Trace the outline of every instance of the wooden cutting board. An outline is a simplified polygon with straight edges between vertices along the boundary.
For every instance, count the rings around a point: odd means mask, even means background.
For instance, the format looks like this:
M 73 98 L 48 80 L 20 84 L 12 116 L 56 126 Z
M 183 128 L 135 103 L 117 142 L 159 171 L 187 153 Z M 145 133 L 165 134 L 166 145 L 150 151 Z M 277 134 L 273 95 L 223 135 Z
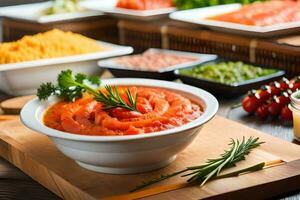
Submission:
M 0 108 L 5 112 L 3 113 L 10 114 L 19 114 L 22 108 L 28 101 L 33 99 L 36 96 L 34 95 L 30 95 L 26 96 L 22 96 L 9 99 L 8 99 L 4 101 L 0 102 Z
M 162 169 L 147 173 L 132 175 L 114 175 L 98 173 L 86 170 L 80 167 L 73 161 L 63 155 L 46 136 L 31 131 L 27 129 L 17 120 L 6 121 L 0 123 L 0 155 L 6 159 L 47 188 L 59 196 L 65 199 L 86 199 L 93 200 L 127 193 L 143 180 L 147 180 L 158 176 L 162 174 L 170 173 L 184 168 L 188 166 L 198 165 L 204 162 L 208 158 L 216 157 L 226 149 L 231 138 L 241 138 L 244 136 L 253 136 L 258 137 L 266 143 L 252 153 L 247 157 L 247 161 L 243 161 L 238 167 L 248 165 L 256 164 L 262 161 L 272 160 L 279 157 L 288 163 L 257 172 L 247 174 L 237 177 L 212 181 L 201 187 L 196 186 L 185 188 L 148 197 L 143 199 L 151 200 L 158 199 L 183 199 L 187 200 L 192 199 L 259 199 L 268 198 L 283 193 L 295 190 L 300 188 L 300 147 L 271 136 L 218 116 L 212 120 L 206 124 L 196 139 L 188 148 L 178 155 L 177 159 L 170 165 Z M 183 182 L 184 180 L 178 176 L 171 179 L 162 183 L 162 185 Z

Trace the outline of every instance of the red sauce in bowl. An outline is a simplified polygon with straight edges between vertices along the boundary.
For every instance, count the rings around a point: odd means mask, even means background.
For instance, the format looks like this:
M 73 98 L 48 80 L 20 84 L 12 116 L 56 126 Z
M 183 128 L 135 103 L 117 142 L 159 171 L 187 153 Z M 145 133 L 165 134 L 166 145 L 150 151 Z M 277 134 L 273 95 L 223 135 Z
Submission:
M 127 110 L 123 108 L 115 108 L 107 110 L 102 109 L 103 105 L 99 102 L 95 101 L 91 96 L 87 95 L 73 102 L 60 101 L 52 106 L 45 112 L 44 119 L 44 124 L 51 128 L 71 133 L 85 135 L 107 136 L 122 135 L 130 135 L 157 132 L 174 128 L 185 124 L 196 119 L 202 114 L 203 110 L 202 106 L 181 95 L 169 90 L 147 87 L 136 87 L 118 87 L 123 100 L 127 101 L 125 93 L 125 89 L 129 88 L 132 93 L 138 93 L 137 104 L 137 108 L 138 112 Z

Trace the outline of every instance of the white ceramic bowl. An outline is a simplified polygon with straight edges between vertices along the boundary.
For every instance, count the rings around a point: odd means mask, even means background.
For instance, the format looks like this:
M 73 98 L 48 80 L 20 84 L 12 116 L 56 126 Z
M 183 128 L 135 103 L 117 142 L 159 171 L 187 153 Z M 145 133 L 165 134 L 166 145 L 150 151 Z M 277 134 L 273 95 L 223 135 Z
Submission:
M 204 112 L 200 117 L 193 121 L 182 126 L 164 131 L 146 134 L 122 136 L 87 136 L 68 133 L 49 128 L 44 125 L 42 121 L 43 113 L 49 106 L 58 101 L 55 97 L 44 102 L 35 99 L 27 103 L 23 108 L 21 112 L 21 118 L 23 123 L 29 128 L 40 133 L 47 135 L 65 155 L 75 160 L 81 166 L 90 170 L 107 173 L 122 174 L 139 173 L 149 171 L 163 167 L 169 164 L 175 159 L 177 154 L 188 146 L 193 140 L 199 132 L 203 124 L 211 120 L 218 110 L 218 103 L 215 97 L 209 93 L 201 89 L 183 84 L 171 82 L 147 79 L 141 79 L 124 78 L 120 79 L 113 79 L 103 80 L 103 84 L 114 85 L 132 85 L 165 88 L 179 93 L 204 106 Z

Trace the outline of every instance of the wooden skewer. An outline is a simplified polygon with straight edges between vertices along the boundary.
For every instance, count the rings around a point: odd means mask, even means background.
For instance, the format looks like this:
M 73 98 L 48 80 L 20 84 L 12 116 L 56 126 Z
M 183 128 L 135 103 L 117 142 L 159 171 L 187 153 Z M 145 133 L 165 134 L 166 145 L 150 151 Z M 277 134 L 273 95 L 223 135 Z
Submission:
M 19 115 L 0 115 L 0 121 L 8 120 L 12 120 L 20 118 L 19 117 Z
M 176 184 L 159 186 L 146 189 L 139 191 L 127 194 L 114 196 L 105 198 L 100 199 L 102 200 L 132 200 L 150 196 L 166 192 L 183 188 L 189 186 L 189 184 L 187 183 L 178 183 Z
M 100 199 L 103 200 L 121 200 L 119 199 L 126 200 L 131 200 L 138 199 L 150 196 L 155 195 L 166 192 L 180 189 L 191 185 L 189 184 L 185 182 L 186 183 L 178 183 L 170 185 L 165 185 L 154 187 L 131 193 L 127 194 L 114 196 Z M 276 160 L 265 162 L 264 168 L 263 169 L 269 168 L 284 164 L 284 160 L 283 162 L 281 159 L 277 159 L 279 160 Z
M 279 159 L 277 160 L 269 161 L 265 162 L 265 165 L 263 169 L 265 169 L 273 167 L 284 164 L 285 162 L 283 160 Z

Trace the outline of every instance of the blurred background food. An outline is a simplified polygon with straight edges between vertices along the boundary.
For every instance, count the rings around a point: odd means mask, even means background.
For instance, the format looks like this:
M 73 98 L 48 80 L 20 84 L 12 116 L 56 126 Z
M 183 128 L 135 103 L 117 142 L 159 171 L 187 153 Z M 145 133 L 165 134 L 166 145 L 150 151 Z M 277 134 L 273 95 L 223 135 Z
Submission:
M 121 57 L 114 59 L 114 62 L 118 64 L 128 68 L 129 69 L 143 70 L 150 71 L 159 71 L 167 67 L 177 65 L 188 62 L 192 62 L 197 60 L 198 59 L 194 57 L 190 57 L 182 55 L 176 55 L 169 53 L 147 51 L 143 53 L 131 56 L 127 56 Z
M 295 22 L 300 21 L 300 17 L 299 13 L 300 7 L 300 2 L 296 1 L 288 0 L 277 1 L 279 0 L 270 0 L 272 1 L 261 2 L 257 2 L 253 4 L 243 6 L 239 10 L 211 17 L 208 19 L 214 20 L 241 24 L 255 26 L 267 26 L 286 23 L 291 22 Z
M 248 4 L 258 1 L 256 0 L 174 0 L 176 7 L 183 10 L 188 9 L 198 8 L 203 7 L 219 5 L 235 3 Z
M 254 79 L 272 74 L 277 72 L 279 70 L 271 69 L 264 69 L 260 67 L 255 66 L 243 63 L 244 62 L 220 62 L 216 63 L 209 63 L 202 65 L 200 65 L 190 69 L 183 69 L 179 70 L 180 74 L 197 78 L 201 78 L 221 83 L 230 84 L 237 84 L 249 80 Z
M 121 8 L 131 9 L 140 10 L 149 10 L 165 8 L 171 7 L 174 5 L 172 0 L 134 0 L 136 1 L 128 0 L 119 0 L 116 6 L 116 7 Z
M 33 60 L 74 55 L 95 52 L 103 50 L 103 48 L 92 39 L 86 37 L 82 35 L 70 32 L 66 32 L 56 29 L 50 31 L 42 33 L 37 34 L 32 36 L 25 36 L 21 39 L 17 41 L 13 42 L 9 42 L 0 44 L 0 64 L 5 64 Z
M 44 14 L 49 15 L 62 13 L 75 12 L 82 11 L 83 9 L 79 4 L 79 0 L 53 0 L 53 2 L 52 6 L 44 11 Z

